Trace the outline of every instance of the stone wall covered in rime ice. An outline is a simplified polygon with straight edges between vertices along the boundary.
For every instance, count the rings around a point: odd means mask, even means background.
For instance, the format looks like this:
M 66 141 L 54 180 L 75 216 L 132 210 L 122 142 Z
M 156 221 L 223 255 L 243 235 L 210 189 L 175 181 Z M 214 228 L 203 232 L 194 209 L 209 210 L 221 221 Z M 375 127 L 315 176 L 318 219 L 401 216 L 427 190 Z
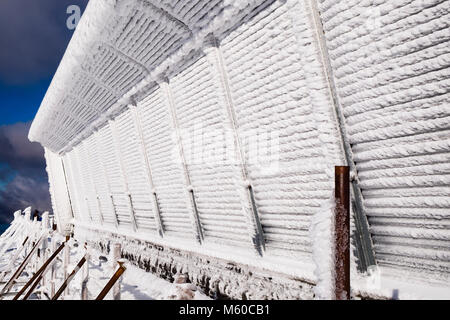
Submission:
M 136 263 L 145 258 L 147 269 L 169 267 L 151 259 L 158 250 L 142 255 L 145 245 L 134 246 L 135 241 L 177 252 L 177 271 L 187 268 L 192 276 L 220 268 L 190 269 L 201 255 L 251 268 L 244 276 L 250 282 L 261 269 L 279 277 L 280 288 L 293 279 L 305 283 L 305 294 L 311 294 L 310 284 L 330 278 L 316 268 L 321 256 L 314 257 L 314 245 L 330 237 L 323 228 L 311 228 L 311 222 L 326 217 L 334 186 L 334 166 L 344 164 L 348 160 L 356 165 L 354 175 L 360 188 L 376 259 L 384 277 L 407 271 L 444 283 L 449 278 L 450 205 L 449 156 L 449 102 L 448 1 L 328 1 L 324 0 L 248 1 L 99 1 L 91 0 L 48 91 L 30 131 L 30 138 L 43 144 L 46 150 L 54 211 L 61 225 L 75 224 L 76 235 L 106 248 L 113 238 L 128 239 L 124 252 Z M 226 285 L 232 298 L 239 294 L 231 277 L 217 281 Z M 290 290 L 285 299 L 303 295 L 297 290 Z M 245 289 L 247 296 L 254 296 L 255 288 Z

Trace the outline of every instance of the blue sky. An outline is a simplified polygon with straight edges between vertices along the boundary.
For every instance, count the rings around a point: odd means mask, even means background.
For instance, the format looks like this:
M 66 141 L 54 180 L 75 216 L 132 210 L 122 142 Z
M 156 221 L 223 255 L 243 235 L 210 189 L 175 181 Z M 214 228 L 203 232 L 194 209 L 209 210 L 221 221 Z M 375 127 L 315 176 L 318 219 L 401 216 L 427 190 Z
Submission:
M 27 122 L 33 119 L 39 107 L 41 101 L 46 92 L 52 78 L 46 78 L 40 80 L 18 85 L 9 84 L 9 85 L 0 83 L 0 99 L 1 103 L 0 116 L 0 125 L 4 125 L 13 124 L 19 122 Z
M 73 33 L 65 23 L 70 16 L 66 9 L 71 5 L 78 5 L 83 12 L 89 0 L 0 0 L 0 6 L 0 223 L 10 221 L 15 210 L 24 208 L 31 205 L 36 209 L 42 211 L 51 209 L 48 187 L 48 181 L 42 147 L 36 143 L 30 143 L 27 138 L 30 125 L 37 111 Z

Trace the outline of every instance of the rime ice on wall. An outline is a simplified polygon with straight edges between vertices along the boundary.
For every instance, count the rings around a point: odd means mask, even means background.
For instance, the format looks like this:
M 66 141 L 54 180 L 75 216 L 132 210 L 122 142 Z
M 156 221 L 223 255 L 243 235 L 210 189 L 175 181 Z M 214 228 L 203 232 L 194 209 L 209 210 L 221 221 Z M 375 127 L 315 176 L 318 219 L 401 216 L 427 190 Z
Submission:
M 64 130 L 60 140 L 49 142 L 47 129 L 38 130 L 52 114 L 61 114 L 64 108 L 78 112 L 69 106 L 52 107 L 52 101 L 61 94 L 50 88 L 31 133 L 56 150 L 68 150 L 64 157 L 71 172 L 70 190 L 77 202 L 75 212 L 88 212 L 74 220 L 76 224 L 119 232 L 171 243 L 176 247 L 180 238 L 199 254 L 212 247 L 220 257 L 227 257 L 231 251 L 242 254 L 248 263 L 272 269 L 274 261 L 286 274 L 311 276 L 312 264 L 309 234 L 310 219 L 328 199 L 333 186 L 333 166 L 342 163 L 337 127 L 309 20 L 303 1 L 245 1 L 241 3 L 199 2 L 192 9 L 163 5 L 171 21 L 167 33 L 174 32 L 169 38 L 157 29 L 168 21 L 151 22 L 149 13 L 160 12 L 148 2 L 145 6 L 122 5 L 102 7 L 94 1 L 68 49 L 67 57 L 86 45 L 88 24 L 93 20 L 101 24 L 92 14 L 97 10 L 108 10 L 118 21 L 103 39 L 109 45 L 84 62 L 66 57 L 58 73 L 63 74 L 67 66 L 89 64 L 89 77 L 94 83 L 91 89 L 101 95 L 87 101 L 90 96 L 84 88 L 86 83 L 56 77 L 54 82 L 76 91 L 63 97 L 85 100 L 83 114 L 96 107 L 100 118 L 83 119 L 86 129 L 78 129 L 77 119 L 73 119 L 72 126 L 56 116 L 57 130 Z M 176 67 L 151 82 L 148 77 L 145 87 L 129 101 L 136 107 L 119 107 L 101 91 L 110 87 L 115 95 L 121 96 L 131 82 L 135 84 L 140 81 L 134 72 L 137 63 L 149 71 L 166 62 L 163 55 L 170 54 L 163 45 L 164 41 L 171 41 L 170 48 L 177 48 L 177 43 L 197 30 L 190 19 L 198 20 L 203 9 L 202 28 L 207 30 L 198 43 L 181 52 Z M 103 102 L 122 112 L 109 121 Z M 217 6 L 225 8 L 221 16 L 214 10 Z M 174 134 L 178 129 L 181 139 L 177 140 Z M 200 246 L 194 241 L 196 237 L 203 242 Z M 114 56 L 115 49 L 123 54 Z M 156 228 L 159 218 L 161 231 Z M 81 134 L 81 143 L 76 143 Z
M 143 136 L 146 146 L 147 154 L 152 171 L 155 186 L 155 190 L 162 218 L 162 223 L 165 233 L 190 239 L 194 239 L 193 230 L 189 217 L 192 210 L 184 193 L 185 188 L 182 170 L 178 163 L 173 160 L 173 154 L 175 147 L 172 141 L 172 133 L 169 111 L 164 99 L 162 89 L 157 89 L 137 104 L 137 108 L 143 125 Z
M 77 216 L 80 221 L 86 222 L 91 220 L 90 213 L 87 207 L 87 203 L 85 193 L 84 195 L 83 182 L 81 176 L 81 172 L 82 168 L 78 160 L 76 152 L 75 151 L 66 155 L 65 160 L 66 167 L 68 168 L 68 179 L 71 180 L 69 184 L 73 185 L 73 189 L 70 194 L 74 201 L 73 202 L 74 211 L 78 212 Z
M 84 218 L 84 213 L 80 207 L 79 208 L 80 203 L 78 191 L 75 185 L 76 179 L 73 172 L 74 172 L 73 163 L 68 160 L 68 154 L 61 158 L 64 165 L 65 173 L 67 180 L 67 185 L 68 193 L 71 198 L 71 207 L 74 219 L 82 221 Z
M 157 223 L 151 201 L 152 195 L 145 170 L 145 165 L 143 156 L 139 151 L 139 140 L 133 119 L 131 108 L 117 117 L 116 126 L 117 137 L 116 148 L 122 155 L 123 169 L 123 173 L 126 177 L 127 183 L 127 189 L 130 194 L 130 198 L 137 229 L 155 232 L 157 229 Z
M 336 127 L 331 104 L 326 93 L 326 83 L 321 70 L 310 25 L 301 1 L 287 1 L 287 3 L 276 2 L 243 26 L 235 30 L 221 42 L 226 71 L 229 78 L 231 95 L 236 112 L 240 135 L 246 157 L 252 156 L 251 144 L 245 143 L 247 134 L 256 134 L 259 139 L 266 139 L 269 149 L 272 138 L 277 140 L 276 151 L 277 161 L 264 162 L 247 159 L 249 178 L 254 188 L 256 201 L 266 242 L 267 255 L 284 255 L 288 252 L 304 261 L 310 259 L 310 242 L 308 231 L 311 215 L 317 211 L 324 200 L 328 198 L 333 184 L 329 174 L 336 163 L 341 163 Z M 271 168 L 270 164 L 275 164 L 276 168 Z
M 47 145 L 49 150 L 56 152 L 69 149 L 86 138 L 109 118 L 129 103 L 130 93 L 135 93 L 169 70 L 177 70 L 192 51 L 198 50 L 202 43 L 203 38 L 214 32 L 221 33 L 234 26 L 250 12 L 261 4 L 264 0 L 226 1 L 213 1 L 201 0 L 188 2 L 181 0 L 158 1 L 128 0 L 95 0 L 90 1 L 69 45 L 30 130 L 30 138 Z M 51 128 L 46 125 L 49 120 L 58 125 Z
M 195 192 L 200 219 L 205 239 L 221 243 L 228 243 L 232 245 L 248 247 L 250 241 L 238 191 L 241 187 L 239 178 L 235 177 L 235 170 L 228 159 L 224 159 L 223 152 L 226 147 L 226 136 L 228 127 L 227 112 L 225 106 L 219 103 L 219 89 L 213 79 L 213 71 L 206 57 L 203 56 L 185 70 L 170 80 L 170 87 L 173 93 L 173 100 L 182 136 L 182 142 L 192 187 Z
M 330 295 L 330 278 L 319 269 L 313 274 L 313 263 L 320 264 L 322 251 L 309 231 L 314 215 L 319 219 L 327 206 L 333 186 L 333 168 L 345 162 L 321 53 L 330 59 L 340 105 L 357 167 L 378 261 L 383 266 L 434 271 L 448 278 L 449 157 L 448 50 L 448 1 L 376 1 L 318 1 L 329 57 L 319 50 L 309 1 L 298 0 L 276 1 L 91 1 L 33 124 L 30 136 L 62 156 L 67 171 L 69 195 L 78 232 L 105 246 L 110 234 L 151 242 L 146 268 L 161 268 L 158 245 L 168 252 L 177 251 L 176 270 L 189 269 L 191 255 L 206 255 L 311 281 L 324 280 L 318 288 L 322 295 Z M 60 170 L 55 166 L 50 175 L 53 205 L 64 224 L 70 220 L 68 197 L 55 191 L 61 185 Z M 235 280 L 214 275 L 210 283 L 227 286 Z M 132 247 L 126 249 L 132 259 L 141 263 L 142 253 Z M 61 158 L 47 150 L 49 169 Z M 232 161 L 220 154 L 232 144 Z
M 320 0 L 321 15 L 340 102 L 346 121 L 346 126 L 358 172 L 378 262 L 381 266 L 432 272 L 437 277 L 448 279 L 450 268 L 450 256 L 448 250 L 450 246 L 450 128 L 450 68 L 450 2 L 439 0 L 422 1 L 416 0 L 384 1 L 338 1 Z
M 88 141 L 86 141 L 79 145 L 74 151 L 79 162 L 80 169 L 80 173 L 81 189 L 84 195 L 84 201 L 82 201 L 86 203 L 86 208 L 89 217 L 92 222 L 99 225 L 103 224 L 103 220 L 101 213 L 107 214 L 111 210 L 102 211 L 102 209 L 97 198 L 97 191 L 100 187 L 95 182 L 93 178 L 93 173 L 90 161 L 90 150 L 87 150 L 86 143 L 87 145 Z
M 84 166 L 84 171 L 89 172 L 91 176 L 91 180 L 95 186 L 95 193 L 89 193 L 85 195 L 92 202 L 97 202 L 98 211 L 102 213 L 100 218 L 103 225 L 112 226 L 116 225 L 117 218 L 115 213 L 115 209 L 113 205 L 113 200 L 111 197 L 109 177 L 108 177 L 102 156 L 97 150 L 97 143 L 96 136 L 93 135 L 85 140 L 84 145 L 85 150 L 88 161 L 85 168 Z M 70 155 L 75 152 L 71 152 L 67 154 Z M 80 190 L 81 193 L 86 191 L 84 190 Z M 95 216 L 94 219 L 98 219 Z
M 62 158 L 45 149 L 45 155 L 47 166 L 46 170 L 48 174 L 51 199 L 54 214 L 58 224 L 58 231 L 62 233 L 66 231 L 66 227 L 71 223 L 73 216 L 73 212 L 71 204 L 71 199 L 66 186 L 66 179 L 65 168 L 63 164 Z

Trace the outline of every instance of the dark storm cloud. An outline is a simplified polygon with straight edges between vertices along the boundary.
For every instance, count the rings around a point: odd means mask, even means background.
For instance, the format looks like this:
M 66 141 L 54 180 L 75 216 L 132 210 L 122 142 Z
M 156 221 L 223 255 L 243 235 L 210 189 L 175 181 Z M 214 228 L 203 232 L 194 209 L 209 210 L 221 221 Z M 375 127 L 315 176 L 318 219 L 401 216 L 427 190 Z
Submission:
M 0 223 L 9 223 L 13 217 L 13 212 L 19 209 L 23 209 L 29 206 L 31 206 L 41 212 L 50 210 L 51 206 L 47 180 L 43 180 L 20 175 L 18 175 L 8 184 L 4 190 L 0 190 Z
M 33 171 L 41 171 L 45 168 L 44 151 L 42 147 L 37 143 L 31 143 L 27 137 L 31 123 L 17 123 L 12 125 L 0 126 L 0 163 L 7 163 L 12 170 L 33 174 Z
M 12 214 L 15 210 L 22 209 L 30 205 L 41 211 L 50 210 L 50 196 L 49 196 L 47 175 L 45 169 L 44 151 L 39 144 L 30 142 L 27 137 L 30 125 L 30 122 L 4 126 L 0 126 L 0 181 L 4 182 L 1 186 L 6 183 L 7 184 L 0 188 L 0 222 L 4 221 L 8 221 L 12 218 Z
M 66 21 L 69 16 L 66 12 L 68 5 L 79 5 L 83 11 L 88 0 L 0 0 L 0 83 L 9 84 L 24 84 L 39 80 L 53 75 L 62 57 L 73 32 L 66 27 Z

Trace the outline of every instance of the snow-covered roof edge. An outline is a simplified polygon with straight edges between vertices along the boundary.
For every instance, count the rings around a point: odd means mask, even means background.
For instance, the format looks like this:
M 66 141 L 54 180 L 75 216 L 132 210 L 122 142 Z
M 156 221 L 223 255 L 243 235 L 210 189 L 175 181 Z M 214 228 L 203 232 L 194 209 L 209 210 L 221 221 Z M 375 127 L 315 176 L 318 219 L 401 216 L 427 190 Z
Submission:
M 41 142 L 39 138 L 40 131 L 40 127 L 44 125 L 43 121 L 48 111 L 49 106 L 47 103 L 54 91 L 64 90 L 60 82 L 65 76 L 65 74 L 70 72 L 77 64 L 76 56 L 82 55 L 84 50 L 88 49 L 89 42 L 97 37 L 107 22 L 110 14 L 114 7 L 115 0 L 90 0 L 78 24 L 55 73 L 30 128 L 28 137 L 31 142 Z
M 122 0 L 91 0 L 70 42 L 56 73 L 42 102 L 39 110 L 32 124 L 29 134 L 30 141 L 38 142 L 53 152 L 63 154 L 71 149 L 90 135 L 107 121 L 113 118 L 119 113 L 139 95 L 148 90 L 166 77 L 167 74 L 173 74 L 193 52 L 200 50 L 213 34 L 218 38 L 246 16 L 250 14 L 264 2 L 264 0 L 247 0 L 235 1 L 223 0 L 221 9 L 217 15 L 210 17 L 209 23 L 198 23 L 199 27 L 195 29 L 191 38 L 184 42 L 180 49 L 163 61 L 160 65 L 156 66 L 140 81 L 134 84 L 132 88 L 123 95 L 94 121 L 87 123 L 82 131 L 78 132 L 75 138 L 68 141 L 63 148 L 55 148 L 46 138 L 44 130 L 59 125 L 51 116 L 51 109 L 60 107 L 51 105 L 49 102 L 58 91 L 67 91 L 69 86 L 68 80 L 70 75 L 77 71 L 79 61 L 91 47 L 91 45 L 100 35 L 105 36 L 109 31 L 108 25 L 111 25 L 111 16 L 117 13 L 117 8 L 122 8 L 130 3 L 124 5 Z M 142 0 L 133 0 L 141 4 Z

